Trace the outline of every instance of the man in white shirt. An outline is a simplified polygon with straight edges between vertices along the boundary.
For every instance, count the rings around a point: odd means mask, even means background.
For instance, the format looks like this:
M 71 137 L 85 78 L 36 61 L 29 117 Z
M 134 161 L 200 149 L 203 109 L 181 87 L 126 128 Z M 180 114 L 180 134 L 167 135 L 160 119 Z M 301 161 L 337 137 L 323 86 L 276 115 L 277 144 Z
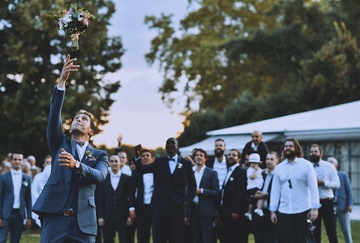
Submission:
M 205 163 L 208 157 L 206 151 L 200 148 L 199 148 L 194 151 L 194 159 L 196 164 L 193 168 L 197 187 L 196 191 L 196 195 L 193 200 L 191 204 L 191 223 L 192 235 L 193 243 L 211 243 L 213 240 L 212 230 L 212 226 L 213 220 L 216 214 L 216 208 L 220 194 L 217 172 L 205 166 Z
M 323 154 L 323 150 L 321 146 L 317 144 L 312 144 L 310 150 L 310 160 L 313 164 L 317 178 L 320 202 L 321 206 L 319 209 L 318 218 L 314 222 L 314 226 L 316 226 L 314 233 L 315 239 L 317 243 L 321 243 L 321 222 L 323 218 L 329 242 L 332 243 L 337 243 L 338 241 L 336 227 L 336 219 L 334 209 L 334 196 L 333 189 L 338 189 L 340 186 L 340 181 L 336 170 L 334 166 L 330 163 L 326 161 L 322 160 Z
M 152 222 L 152 213 L 153 211 L 150 205 L 154 188 L 154 178 L 153 173 L 140 174 L 136 170 L 132 170 L 132 179 L 134 184 L 135 204 L 136 211 L 137 215 L 137 237 L 138 243 L 149 243 L 150 241 L 151 230 Z M 153 163 L 155 159 L 154 153 L 147 149 L 143 149 L 140 153 L 141 163 L 144 165 L 148 165 Z
M 225 155 L 226 149 L 226 144 L 224 140 L 220 138 L 219 138 L 215 140 L 214 149 L 215 158 L 213 160 L 209 160 L 206 162 L 206 166 L 216 171 L 217 173 L 219 184 L 219 188 L 221 191 L 227 172 L 227 160 Z M 214 221 L 214 228 L 213 232 L 214 234 L 213 238 L 214 242 L 216 242 L 218 238 L 221 243 L 225 241 L 224 240 L 222 225 L 220 224 L 220 220 L 218 211 Z
M 11 160 L 11 171 L 0 176 L 0 242 L 5 242 L 9 231 L 10 233 L 10 242 L 15 243 L 20 242 L 23 226 L 24 219 L 27 218 L 25 226 L 26 229 L 30 229 L 32 224 L 31 217 L 31 178 L 21 171 L 23 160 L 23 153 L 20 151 L 16 151 L 12 153 Z
M 309 242 L 310 237 L 307 219 L 314 221 L 318 215 L 318 208 L 320 207 L 317 182 L 315 172 L 311 163 L 303 158 L 302 149 L 297 139 L 290 138 L 285 140 L 283 155 L 285 159 L 275 168 L 273 178 L 272 188 L 270 198 L 270 203 L 271 219 L 273 223 L 278 223 L 282 242 Z M 278 216 L 276 213 L 278 210 Z

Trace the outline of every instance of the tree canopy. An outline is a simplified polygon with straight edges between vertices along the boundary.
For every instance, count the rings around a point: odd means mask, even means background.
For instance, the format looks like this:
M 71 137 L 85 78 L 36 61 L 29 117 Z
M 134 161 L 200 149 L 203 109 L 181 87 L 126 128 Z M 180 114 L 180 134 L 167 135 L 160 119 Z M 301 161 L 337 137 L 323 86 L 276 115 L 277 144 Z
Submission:
M 201 139 L 206 137 L 205 133 L 209 127 L 194 125 L 200 123 L 208 112 L 213 125 L 214 115 L 220 128 L 327 106 L 359 99 L 358 88 L 358 54 L 356 25 L 358 21 L 356 9 L 360 8 L 360 3 L 353 0 L 326 0 L 322 1 L 302 0 L 276 0 L 266 1 L 244 0 L 240 1 L 230 0 L 190 0 L 187 15 L 181 20 L 179 29 L 175 29 L 171 15 L 149 16 L 145 19 L 149 28 L 157 30 L 159 34 L 152 40 L 150 49 L 146 56 L 149 63 L 159 62 L 163 73 L 163 83 L 159 90 L 165 103 L 171 105 L 181 93 L 188 100 L 184 107 L 185 120 L 183 132 L 179 139 L 181 147 L 194 142 L 194 136 Z
M 37 0 L 17 1 L 11 0 L 0 2 L 0 44 L 1 48 L 0 57 L 0 132 L 1 136 L 0 147 L 0 154 L 5 154 L 15 149 L 21 149 L 27 154 L 31 153 L 38 156 L 43 156 L 48 153 L 46 138 L 46 127 L 50 98 L 67 54 L 78 59 L 77 63 L 81 66 L 79 72 L 71 75 L 71 79 L 67 87 L 67 91 L 63 112 L 64 130 L 68 132 L 73 117 L 78 110 L 85 109 L 93 113 L 97 120 L 97 132 L 101 132 L 102 126 L 108 122 L 108 110 L 114 101 L 110 96 L 120 88 L 120 80 L 113 82 L 105 79 L 105 74 L 117 71 L 121 66 L 120 59 L 124 52 L 120 36 L 109 37 L 108 29 L 109 21 L 115 10 L 114 2 L 109 0 L 103 1 L 77 1 L 78 8 L 86 9 L 97 17 L 91 23 L 85 34 L 80 36 L 80 50 L 71 52 L 70 39 L 63 31 L 59 31 L 57 24 L 49 15 L 55 14 L 62 10 L 67 10 L 71 3 L 67 1 L 51 1 Z

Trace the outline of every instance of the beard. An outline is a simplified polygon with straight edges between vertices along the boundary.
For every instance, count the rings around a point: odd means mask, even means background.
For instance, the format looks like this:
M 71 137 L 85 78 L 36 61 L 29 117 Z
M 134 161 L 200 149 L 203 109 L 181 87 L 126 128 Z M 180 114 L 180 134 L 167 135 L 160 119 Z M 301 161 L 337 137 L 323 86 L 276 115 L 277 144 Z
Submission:
M 291 150 L 286 150 L 284 153 L 284 157 L 287 159 L 291 159 L 295 157 L 296 156 L 296 152 Z
M 224 155 L 224 151 L 220 149 L 215 149 L 214 151 L 215 157 L 219 158 L 223 156 Z
M 311 155 L 310 157 L 310 161 L 313 162 L 317 163 L 318 162 L 320 161 L 320 156 L 316 155 Z

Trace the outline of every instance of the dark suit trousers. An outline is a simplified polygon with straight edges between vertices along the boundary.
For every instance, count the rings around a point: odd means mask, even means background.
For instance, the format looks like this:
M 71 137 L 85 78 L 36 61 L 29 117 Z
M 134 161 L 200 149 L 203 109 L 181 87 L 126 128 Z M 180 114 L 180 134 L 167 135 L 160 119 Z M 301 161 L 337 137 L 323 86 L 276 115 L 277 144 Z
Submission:
M 321 243 L 321 222 L 323 218 L 328 238 L 328 242 L 332 243 L 336 243 L 338 242 L 336 226 L 336 216 L 334 212 L 334 207 L 333 200 L 331 199 L 324 199 L 326 200 L 320 199 L 321 206 L 318 210 L 318 217 L 314 222 L 314 226 L 316 226 L 314 233 L 316 241 L 316 243 Z
M 152 209 L 150 205 L 143 205 L 137 212 L 137 237 L 138 243 L 149 243 L 150 241 L 150 236 L 152 220 Z
M 18 209 L 13 209 L 10 218 L 6 220 L 3 220 L 3 227 L 0 228 L 0 243 L 5 243 L 7 238 L 8 232 L 10 232 L 10 243 L 19 243 L 21 237 L 23 224 L 23 220 L 20 215 L 20 213 Z
M 44 214 L 41 221 L 42 225 L 42 230 L 40 242 L 43 243 L 59 243 L 57 242 L 72 243 L 78 242 L 85 243 L 95 243 L 95 236 L 83 233 L 80 229 L 78 225 L 77 218 L 76 216 L 71 216 L 67 217 L 60 214 Z
M 193 243 L 212 243 L 212 238 L 213 234 L 212 233 L 212 229 L 213 217 L 202 216 L 199 207 L 195 205 L 192 206 L 191 215 L 191 227 L 193 239 Z
M 117 231 L 118 235 L 119 241 L 121 243 L 128 243 L 127 227 L 126 225 L 127 217 L 123 215 L 119 215 L 119 213 L 113 212 L 110 218 L 111 219 L 109 219 L 105 221 L 105 225 L 103 231 L 103 235 L 104 243 L 115 243 L 116 233 Z
M 307 222 L 307 215 L 309 212 L 308 210 L 304 212 L 296 214 L 287 214 L 279 213 L 278 216 L 278 223 L 281 237 L 281 241 L 285 243 L 310 243 L 310 234 Z
M 238 219 L 232 219 L 232 215 L 223 215 L 222 218 L 223 225 L 224 239 L 224 243 L 246 243 L 247 241 L 248 230 L 245 223 L 245 216 L 241 215 Z
M 278 243 L 279 241 L 279 231 L 277 225 L 278 224 L 272 224 L 270 216 L 270 212 L 267 208 L 263 208 L 264 216 L 260 216 L 257 214 L 253 212 L 252 217 L 253 215 L 252 226 L 253 232 L 255 240 L 256 243 Z
M 153 216 L 152 220 L 153 230 L 153 243 L 165 243 L 169 241 L 171 243 L 185 243 L 185 236 L 184 209 L 177 207 L 170 207 L 166 209 L 153 209 Z

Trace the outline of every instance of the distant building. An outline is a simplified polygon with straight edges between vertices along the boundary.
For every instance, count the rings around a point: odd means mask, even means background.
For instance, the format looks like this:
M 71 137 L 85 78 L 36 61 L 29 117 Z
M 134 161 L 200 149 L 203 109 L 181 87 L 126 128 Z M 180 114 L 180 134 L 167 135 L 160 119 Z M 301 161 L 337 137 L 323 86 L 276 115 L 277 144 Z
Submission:
M 263 141 L 268 145 L 269 149 L 281 152 L 283 144 L 285 139 L 291 137 L 298 139 L 303 147 L 305 159 L 309 154 L 311 143 L 318 143 L 324 148 L 324 160 L 333 155 L 339 162 L 342 170 L 348 172 L 351 180 L 355 205 L 360 203 L 360 101 L 357 101 L 348 103 L 320 109 L 289 115 L 226 128 L 207 132 L 208 138 L 204 140 L 186 147 L 178 149 L 182 155 L 190 155 L 193 148 L 203 148 L 209 155 L 213 155 L 214 145 L 214 141 L 218 138 L 223 138 L 226 142 L 227 150 L 234 148 L 241 150 L 247 142 L 251 140 L 251 133 L 255 130 L 260 130 L 263 134 Z

